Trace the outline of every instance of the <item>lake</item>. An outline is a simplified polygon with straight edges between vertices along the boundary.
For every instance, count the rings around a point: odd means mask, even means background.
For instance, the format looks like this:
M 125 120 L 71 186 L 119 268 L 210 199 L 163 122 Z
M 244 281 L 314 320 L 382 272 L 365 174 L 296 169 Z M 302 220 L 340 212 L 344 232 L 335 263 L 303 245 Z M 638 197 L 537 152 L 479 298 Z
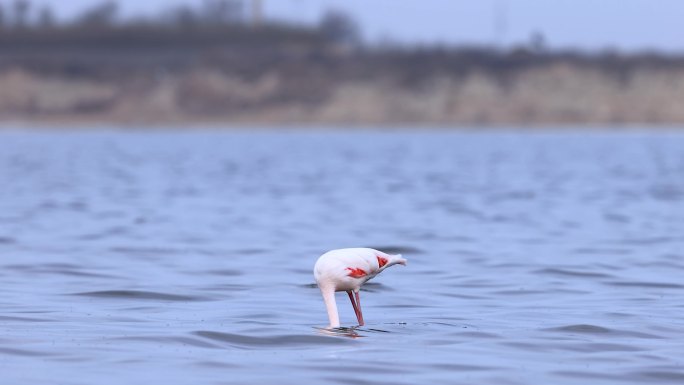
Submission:
M 684 383 L 684 132 L 662 130 L 439 131 L 418 129 L 401 131 L 193 130 L 94 131 L 34 130 L 2 130 L 0 143 L 0 384 L 321 384 L 567 384 Z M 366 326 L 354 328 L 356 318 L 344 292 L 337 295 L 343 329 L 328 332 L 325 308 L 311 272 L 316 259 L 327 250 L 346 247 L 372 247 L 408 258 L 407 266 L 393 266 L 368 283 L 361 293 Z

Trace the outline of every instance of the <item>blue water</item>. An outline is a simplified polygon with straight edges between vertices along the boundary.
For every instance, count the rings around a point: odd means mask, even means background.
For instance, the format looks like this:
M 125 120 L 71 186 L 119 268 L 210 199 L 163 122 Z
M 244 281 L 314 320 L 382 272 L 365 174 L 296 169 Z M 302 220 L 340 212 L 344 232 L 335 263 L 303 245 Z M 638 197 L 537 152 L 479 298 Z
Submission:
M 300 384 L 304 383 L 403 384 L 567 384 L 684 383 L 684 133 L 649 130 L 628 133 L 573 130 L 554 132 L 429 132 L 419 130 L 395 132 L 171 131 L 8 131 L 0 132 L 0 384 Z M 360 292 L 367 326 L 353 329 L 355 316 L 344 292 L 337 295 L 343 329 L 327 334 L 325 309 L 311 272 L 317 256 L 330 249 L 359 246 L 401 253 L 410 263 L 386 270 Z

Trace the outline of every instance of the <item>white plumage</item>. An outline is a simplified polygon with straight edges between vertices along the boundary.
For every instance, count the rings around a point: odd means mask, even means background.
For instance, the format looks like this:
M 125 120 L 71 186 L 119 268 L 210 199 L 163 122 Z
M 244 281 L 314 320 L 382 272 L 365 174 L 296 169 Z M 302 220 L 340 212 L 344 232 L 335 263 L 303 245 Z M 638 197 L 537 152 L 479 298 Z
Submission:
M 329 251 L 319 257 L 314 267 L 314 276 L 322 294 L 326 307 L 330 323 L 329 328 L 340 327 L 339 317 L 334 292 L 339 291 L 344 291 L 348 294 L 360 326 L 364 325 L 363 317 L 360 304 L 359 290 L 362 285 L 390 266 L 397 264 L 405 265 L 407 261 L 400 255 L 393 255 L 369 248 L 348 248 Z

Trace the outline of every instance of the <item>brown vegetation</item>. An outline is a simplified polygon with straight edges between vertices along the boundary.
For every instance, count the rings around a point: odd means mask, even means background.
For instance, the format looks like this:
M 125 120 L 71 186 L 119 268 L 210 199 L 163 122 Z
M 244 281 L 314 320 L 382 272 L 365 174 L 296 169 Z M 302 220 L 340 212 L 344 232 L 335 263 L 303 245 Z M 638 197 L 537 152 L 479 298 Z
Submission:
M 225 14 L 180 9 L 160 20 L 116 23 L 107 2 L 70 25 L 55 25 L 46 11 L 41 25 L 27 26 L 26 17 L 0 30 L 0 120 L 40 122 L 102 122 L 120 124 L 250 123 L 257 124 L 377 124 L 418 123 L 452 125 L 573 124 L 684 124 L 684 58 L 652 55 L 549 53 L 534 47 L 503 52 L 484 49 L 371 49 L 360 47 L 353 22 L 340 15 L 330 14 L 317 28 L 274 24 L 254 26 Z M 216 7 L 226 3 L 214 0 L 206 5 Z

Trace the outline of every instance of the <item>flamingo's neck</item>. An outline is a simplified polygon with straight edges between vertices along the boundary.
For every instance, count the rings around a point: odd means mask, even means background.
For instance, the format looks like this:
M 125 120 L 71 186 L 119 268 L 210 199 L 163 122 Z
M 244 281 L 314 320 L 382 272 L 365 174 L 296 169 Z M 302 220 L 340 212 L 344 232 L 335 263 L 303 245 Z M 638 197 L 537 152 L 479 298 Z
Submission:
M 335 297 L 335 291 L 333 286 L 328 284 L 320 283 L 319 285 L 325 304 L 330 323 L 329 328 L 335 328 L 340 327 L 339 317 Z

